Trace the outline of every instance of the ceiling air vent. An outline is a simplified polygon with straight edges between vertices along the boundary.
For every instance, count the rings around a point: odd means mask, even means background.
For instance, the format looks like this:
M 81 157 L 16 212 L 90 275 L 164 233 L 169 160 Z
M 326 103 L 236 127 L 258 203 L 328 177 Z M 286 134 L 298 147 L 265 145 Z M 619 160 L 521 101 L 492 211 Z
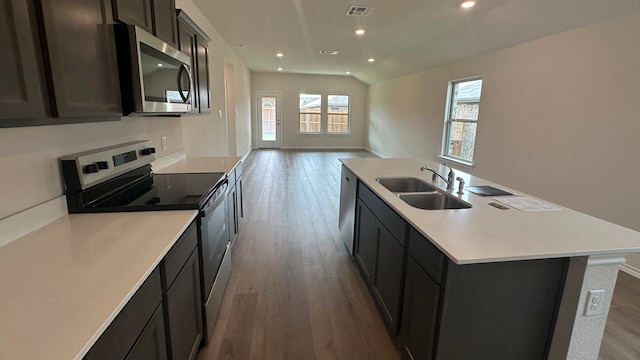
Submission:
M 338 55 L 339 53 L 339 51 L 337 50 L 323 50 L 319 51 L 319 54 L 328 55 Z
M 370 15 L 374 8 L 372 7 L 357 5 L 353 5 L 348 8 L 348 9 L 345 15 L 348 16 L 355 16 L 364 17 Z

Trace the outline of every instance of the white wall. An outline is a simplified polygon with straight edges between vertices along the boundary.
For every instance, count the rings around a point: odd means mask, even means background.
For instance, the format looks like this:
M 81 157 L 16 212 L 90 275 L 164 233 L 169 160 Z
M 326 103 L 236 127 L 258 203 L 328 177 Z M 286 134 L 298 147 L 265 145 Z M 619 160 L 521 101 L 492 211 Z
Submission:
M 198 6 L 191 0 L 176 0 L 176 8 L 182 9 L 212 40 L 209 44 L 209 58 L 210 86 L 212 103 L 210 114 L 187 117 L 183 118 L 182 129 L 184 140 L 184 148 L 188 156 L 242 156 L 250 150 L 251 146 L 250 139 L 251 135 L 246 133 L 250 128 L 250 86 L 247 80 L 251 74 L 245 65 L 207 19 L 203 13 L 219 10 L 210 2 L 199 2 Z M 233 85 L 236 109 L 227 109 L 225 98 L 225 64 L 233 67 L 235 83 Z M 237 112 L 237 114 L 227 122 L 228 111 Z M 242 150 L 232 155 L 230 149 L 238 148 Z
M 63 182 L 59 162 L 61 156 L 105 146 L 137 140 L 152 140 L 157 150 L 156 156 L 160 157 L 182 148 L 182 136 L 180 119 L 173 117 L 124 118 L 120 121 L 94 123 L 0 129 L 0 219 L 54 199 L 64 194 Z M 168 136 L 168 149 L 164 152 L 160 148 L 160 136 Z
M 369 94 L 369 120 L 368 145 L 372 151 L 387 156 L 418 156 L 437 161 L 441 143 L 447 84 L 449 80 L 479 75 L 484 78 L 473 169 L 457 166 L 473 174 L 621 225 L 640 231 L 640 170 L 637 147 L 640 139 L 640 29 L 640 13 L 633 14 L 569 31 L 498 51 L 432 70 L 372 85 Z M 640 256 L 631 255 L 629 264 L 640 269 Z
M 365 148 L 367 85 L 350 76 L 314 75 L 272 73 L 259 73 L 253 72 L 251 76 L 251 82 L 253 98 L 255 100 L 257 91 L 277 91 L 282 92 L 281 137 L 281 148 L 312 148 L 316 149 L 323 148 L 327 149 L 336 148 Z M 350 135 L 324 134 L 299 134 L 299 93 L 322 94 L 350 95 Z M 253 132 L 257 135 L 256 124 L 257 126 L 255 104 L 252 104 L 253 114 L 252 119 Z M 256 146 L 256 139 L 254 139 L 253 145 Z

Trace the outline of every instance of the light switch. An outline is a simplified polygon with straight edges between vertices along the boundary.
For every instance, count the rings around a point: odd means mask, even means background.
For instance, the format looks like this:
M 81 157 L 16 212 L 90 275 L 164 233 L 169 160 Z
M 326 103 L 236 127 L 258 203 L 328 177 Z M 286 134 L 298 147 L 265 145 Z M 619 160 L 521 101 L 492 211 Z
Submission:
M 222 118 L 222 110 L 218 110 L 219 118 Z

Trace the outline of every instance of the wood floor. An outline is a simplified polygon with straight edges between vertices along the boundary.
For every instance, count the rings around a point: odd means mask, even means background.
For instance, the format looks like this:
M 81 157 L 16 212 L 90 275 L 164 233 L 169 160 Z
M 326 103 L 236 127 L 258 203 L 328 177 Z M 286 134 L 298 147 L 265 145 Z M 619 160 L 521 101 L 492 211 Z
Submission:
M 374 156 L 367 152 L 257 150 L 250 154 L 243 166 L 245 217 L 233 256 L 233 270 L 210 345 L 200 350 L 198 360 L 232 359 L 399 359 L 400 355 L 392 344 L 356 266 L 339 237 L 338 218 L 340 179 L 340 158 Z M 640 360 L 640 280 L 620 274 L 600 356 L 602 360 Z

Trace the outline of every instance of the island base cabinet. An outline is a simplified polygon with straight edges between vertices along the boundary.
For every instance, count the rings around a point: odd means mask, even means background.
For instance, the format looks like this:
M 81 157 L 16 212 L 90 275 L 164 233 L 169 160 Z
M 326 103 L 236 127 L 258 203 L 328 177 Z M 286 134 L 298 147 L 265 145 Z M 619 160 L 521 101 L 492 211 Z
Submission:
M 360 201 L 358 201 L 357 209 L 356 236 L 357 240 L 355 246 L 355 257 L 366 280 L 371 282 L 373 278 L 376 242 L 376 219 L 373 213 Z
M 401 337 L 403 345 L 403 354 L 406 358 L 414 360 L 429 360 L 433 359 L 436 328 L 438 310 L 440 293 L 440 286 L 434 282 L 424 270 L 410 257 L 407 261 L 404 298 L 401 326 Z
M 397 334 L 398 330 L 400 311 L 400 301 L 402 293 L 403 281 L 403 268 L 404 249 L 385 227 L 378 223 L 377 230 L 376 269 L 372 288 L 383 314 L 388 327 L 393 335 Z
M 533 260 L 482 264 L 456 265 L 449 263 L 444 280 L 440 321 L 436 352 L 436 359 L 474 360 L 479 359 L 506 360 L 533 360 L 546 359 L 554 329 L 567 270 L 568 258 Z

